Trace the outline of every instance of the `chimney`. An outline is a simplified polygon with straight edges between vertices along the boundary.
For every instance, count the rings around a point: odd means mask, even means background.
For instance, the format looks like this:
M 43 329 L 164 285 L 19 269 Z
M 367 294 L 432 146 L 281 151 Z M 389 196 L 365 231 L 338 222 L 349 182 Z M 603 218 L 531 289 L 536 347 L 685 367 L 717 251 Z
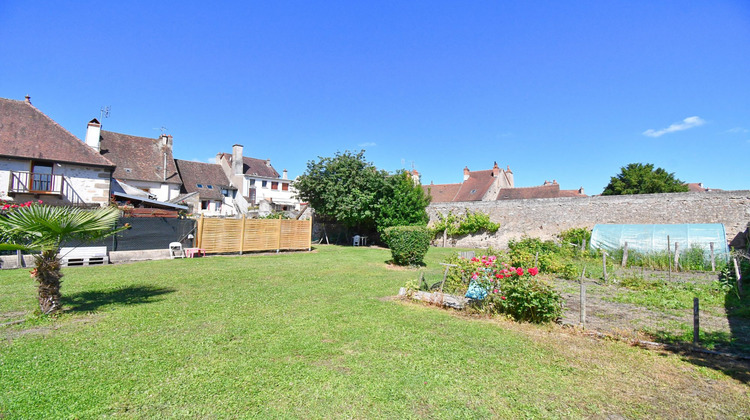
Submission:
M 267 167 L 271 167 L 270 159 L 266 159 L 266 163 L 265 161 Z
M 495 160 L 492 172 L 492 176 L 496 178 L 497 178 L 500 172 L 499 166 L 498 165 L 496 161 Z
M 88 123 L 87 128 L 85 139 L 86 144 L 94 149 L 98 152 L 100 151 L 100 139 L 101 125 L 98 120 L 94 118 Z
M 585 194 L 584 192 L 584 188 L 581 186 L 578 191 L 579 194 L 583 195 Z
M 470 176 L 470 172 L 468 168 L 468 166 L 467 165 L 464 169 L 464 178 L 463 176 L 464 181 L 468 180 Z
M 242 175 L 244 167 L 243 156 L 243 146 L 238 144 L 234 144 L 232 148 L 232 173 L 235 175 Z
M 282 179 L 288 179 L 288 173 L 287 169 L 284 169 L 282 175 Z
M 26 95 L 25 98 L 25 103 L 29 104 L 30 106 L 31 104 L 30 95 Z
M 171 150 L 173 145 L 173 138 L 171 135 L 163 134 L 160 137 L 161 142 L 163 147 L 166 147 Z

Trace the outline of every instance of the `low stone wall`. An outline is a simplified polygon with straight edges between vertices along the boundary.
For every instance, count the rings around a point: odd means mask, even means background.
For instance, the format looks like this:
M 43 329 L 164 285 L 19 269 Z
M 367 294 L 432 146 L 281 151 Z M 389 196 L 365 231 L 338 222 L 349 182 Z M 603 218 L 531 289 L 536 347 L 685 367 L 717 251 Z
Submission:
M 448 246 L 467 247 L 506 247 L 509 239 L 519 238 L 524 235 L 546 239 L 553 239 L 557 233 L 572 228 L 592 228 L 596 224 L 671 224 L 694 223 L 724 223 L 728 241 L 742 237 L 750 221 L 750 190 L 738 191 L 701 192 L 615 196 L 599 196 L 580 198 L 561 198 L 445 203 L 432 203 L 427 209 L 431 222 L 437 220 L 437 214 L 460 213 L 479 211 L 489 214 L 492 221 L 500 223 L 500 229 L 493 235 L 482 234 L 449 239 Z M 437 239 L 438 246 L 442 244 L 442 239 Z
M 111 264 L 141 261 L 167 259 L 171 258 L 169 250 L 165 249 L 155 249 L 153 250 L 116 251 L 109 251 L 109 258 Z M 16 254 L 11 256 L 0 256 L 0 269 L 14 269 L 34 266 L 34 260 L 33 255 L 23 255 L 23 266 L 19 266 Z

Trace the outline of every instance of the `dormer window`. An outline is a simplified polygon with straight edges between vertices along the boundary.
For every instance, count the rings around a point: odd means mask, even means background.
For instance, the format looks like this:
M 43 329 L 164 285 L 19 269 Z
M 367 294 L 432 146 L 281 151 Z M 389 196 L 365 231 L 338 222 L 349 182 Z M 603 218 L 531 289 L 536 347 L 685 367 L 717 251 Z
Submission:
M 199 188 L 203 188 L 203 184 L 197 184 L 195 185 Z
M 213 186 L 209 184 L 210 185 L 206 185 L 207 188 L 209 189 L 213 189 Z
M 131 173 L 132 171 L 132 169 L 130 168 L 124 168 L 124 171 L 127 173 Z

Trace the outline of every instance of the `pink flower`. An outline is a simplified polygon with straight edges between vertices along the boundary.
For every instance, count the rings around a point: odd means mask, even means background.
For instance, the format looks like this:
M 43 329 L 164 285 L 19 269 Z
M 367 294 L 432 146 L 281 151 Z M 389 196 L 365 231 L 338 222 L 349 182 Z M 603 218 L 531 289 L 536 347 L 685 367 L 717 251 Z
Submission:
M 43 204 L 43 201 L 42 200 L 38 200 L 38 204 Z
M 522 276 L 524 274 L 524 270 L 520 267 L 516 269 L 516 273 L 518 276 Z
M 493 292 L 493 293 L 497 293 L 500 291 L 498 289 L 494 289 Z
M 474 280 L 476 280 L 478 277 L 478 273 L 473 273 L 472 278 Z
M 528 269 L 528 273 L 533 276 L 534 276 L 538 274 L 538 268 L 534 267 L 532 267 Z

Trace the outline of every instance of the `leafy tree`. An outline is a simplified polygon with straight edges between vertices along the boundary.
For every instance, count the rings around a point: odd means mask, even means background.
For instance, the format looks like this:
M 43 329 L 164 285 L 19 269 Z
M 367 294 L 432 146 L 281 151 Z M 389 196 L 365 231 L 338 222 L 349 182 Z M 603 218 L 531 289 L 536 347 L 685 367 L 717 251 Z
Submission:
M 349 227 L 357 227 L 361 229 L 372 229 L 375 225 L 378 207 L 378 199 L 383 188 L 387 175 L 386 171 L 378 171 L 372 163 L 365 161 L 363 150 L 357 153 L 346 151 L 343 153 L 337 152 L 334 157 L 319 157 L 319 161 L 308 161 L 306 172 L 298 178 L 294 185 L 298 192 L 299 198 L 308 202 L 317 213 L 335 220 Z
M 116 223 L 119 216 L 119 209 L 112 207 L 90 210 L 67 207 L 55 207 L 44 205 L 28 205 L 9 211 L 4 217 L 0 217 L 0 249 L 9 250 L 36 250 L 41 252 L 35 256 L 35 267 L 32 271 L 32 276 L 38 283 L 38 298 L 41 311 L 45 314 L 61 311 L 61 274 L 59 251 L 61 243 L 65 241 L 78 241 L 83 242 L 99 240 L 128 228 L 128 225 L 115 230 Z
M 688 189 L 684 182 L 674 177 L 674 173 L 669 173 L 665 170 L 661 168 L 654 169 L 654 164 L 631 163 L 626 166 L 621 168 L 621 172 L 616 176 L 611 178 L 610 182 L 605 188 L 601 195 L 615 195 L 638 194 L 680 192 L 686 192 Z
M 401 171 L 396 174 L 387 178 L 381 193 L 379 204 L 379 210 L 376 221 L 378 232 L 382 235 L 386 228 L 396 226 L 422 225 L 426 227 L 429 217 L 425 209 L 429 204 L 431 197 L 425 194 L 421 186 L 413 181 L 412 177 L 405 171 Z

